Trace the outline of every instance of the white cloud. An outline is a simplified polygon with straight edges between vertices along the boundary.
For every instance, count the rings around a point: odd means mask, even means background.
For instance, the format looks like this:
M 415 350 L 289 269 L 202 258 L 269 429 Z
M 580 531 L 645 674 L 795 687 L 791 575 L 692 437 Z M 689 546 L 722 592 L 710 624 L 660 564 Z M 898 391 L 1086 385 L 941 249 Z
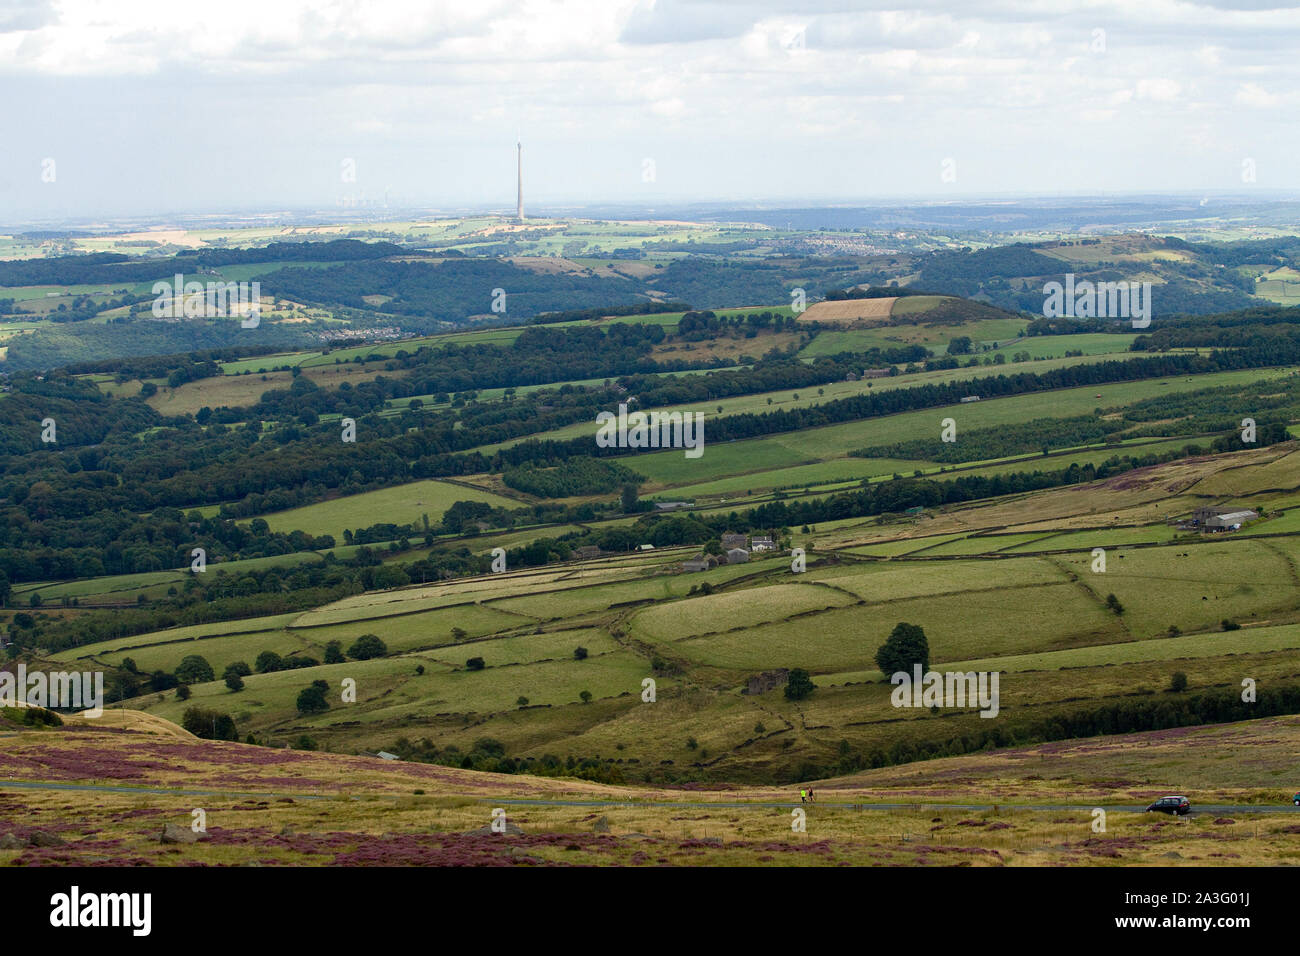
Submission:
M 1249 82 L 1241 85 L 1234 98 L 1234 102 L 1240 105 L 1255 108 L 1271 108 L 1280 105 L 1281 98 L 1269 92 L 1256 83 Z
M 58 188 L 38 192 L 0 187 L 0 207 L 118 195 L 146 205 L 240 197 L 312 199 L 315 173 L 345 156 L 370 154 L 361 169 L 382 169 L 407 196 L 450 202 L 507 199 L 516 129 L 527 143 L 533 206 L 554 196 L 618 199 L 642 156 L 655 155 L 685 194 L 702 199 L 737 189 L 748 194 L 861 193 L 861 174 L 845 175 L 865 156 L 885 171 L 876 180 L 900 192 L 933 190 L 933 156 L 961 150 L 963 179 L 991 189 L 1156 188 L 1211 185 L 1226 159 L 1186 151 L 1242 141 L 1300 182 L 1290 158 L 1300 149 L 1300 133 L 1266 113 L 1300 100 L 1300 10 L 1261 3 L 1101 0 L 779 0 L 353 0 L 55 0 L 19 3 L 0 0 L 0 83 L 6 91 L 9 152 L 0 158 L 0 183 L 20 182 L 34 157 L 63 153 Z M 1089 123 L 1088 162 L 1008 163 L 1006 157 L 1036 157 L 1065 116 Z M 257 160 L 228 170 L 183 144 L 223 144 L 235 128 L 257 131 Z M 1105 52 L 1091 49 L 1094 29 L 1106 30 Z M 1069 170 L 1082 168 L 1096 179 L 1080 182 Z
M 1136 83 L 1136 97 L 1141 100 L 1151 100 L 1159 102 L 1171 102 L 1179 98 L 1182 88 L 1179 83 L 1171 79 L 1163 77 L 1145 78 Z

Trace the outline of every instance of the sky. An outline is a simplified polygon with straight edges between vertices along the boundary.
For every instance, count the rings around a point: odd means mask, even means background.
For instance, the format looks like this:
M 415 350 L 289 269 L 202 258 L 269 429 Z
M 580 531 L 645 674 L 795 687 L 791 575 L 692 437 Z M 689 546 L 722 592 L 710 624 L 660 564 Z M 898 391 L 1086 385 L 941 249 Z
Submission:
M 889 0 L 411 0 L 112 0 L 0 0 L 0 76 L 6 147 L 0 154 L 0 223 L 261 210 L 420 206 L 447 210 L 514 207 L 516 138 L 523 139 L 526 207 L 612 203 L 755 202 L 851 203 L 900 197 L 937 201 L 1009 194 L 1082 195 L 1154 191 L 1300 190 L 1300 3 L 1261 0 L 916 0 L 905 7 Z

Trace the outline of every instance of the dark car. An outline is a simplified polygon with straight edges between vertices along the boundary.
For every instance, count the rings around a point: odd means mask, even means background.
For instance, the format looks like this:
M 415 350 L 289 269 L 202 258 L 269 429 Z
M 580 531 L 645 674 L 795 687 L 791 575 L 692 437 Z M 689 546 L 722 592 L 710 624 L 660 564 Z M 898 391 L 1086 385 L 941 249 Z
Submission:
M 1160 812 L 1180 815 L 1184 815 L 1190 812 L 1190 803 L 1186 797 L 1174 795 L 1160 798 L 1147 807 L 1147 812 Z

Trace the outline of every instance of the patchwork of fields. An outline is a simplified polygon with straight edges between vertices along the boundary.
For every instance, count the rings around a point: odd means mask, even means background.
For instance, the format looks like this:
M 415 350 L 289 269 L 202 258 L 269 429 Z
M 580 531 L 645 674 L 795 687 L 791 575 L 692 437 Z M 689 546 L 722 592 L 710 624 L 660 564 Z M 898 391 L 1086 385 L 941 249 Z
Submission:
M 249 675 L 237 694 L 218 681 L 193 686 L 193 701 L 231 713 L 241 730 L 274 741 L 307 733 L 342 750 L 386 748 L 413 730 L 440 746 L 465 748 L 488 736 L 516 757 L 617 755 L 632 775 L 648 779 L 781 779 L 799 765 L 830 766 L 840 758 L 898 746 L 947 740 L 987 729 L 974 708 L 937 714 L 895 709 L 874 653 L 899 620 L 924 627 L 934 667 L 1002 671 L 1001 712 L 1011 721 L 1041 720 L 1076 708 L 1161 695 L 1175 670 L 1187 675 L 1188 693 L 1210 692 L 1249 677 L 1264 686 L 1300 667 L 1300 549 L 1283 506 L 1242 532 L 1214 537 L 1176 531 L 1164 518 L 1206 499 L 1256 505 L 1261 495 L 1287 506 L 1300 488 L 1300 451 L 1281 447 L 1177 462 L 1111 480 L 934 512 L 912 520 L 847 519 L 789 533 L 792 545 L 813 548 L 806 574 L 793 575 L 786 555 L 684 575 L 677 564 L 690 551 L 621 557 L 362 594 L 304 613 L 159 632 L 60 653 L 59 659 L 119 665 L 129 656 L 142 672 L 173 669 L 185 655 L 201 654 L 219 674 L 233 661 L 252 662 L 262 651 L 320 660 L 330 640 L 346 649 L 362 634 L 377 634 L 387 645 L 389 657 Z M 780 668 L 805 668 L 818 688 L 804 701 L 741 692 L 750 676 Z M 315 679 L 331 687 L 329 710 L 308 716 L 295 711 L 296 695 Z M 142 695 L 131 706 L 177 721 L 188 705 L 169 693 Z M 345 681 L 355 681 L 356 703 L 339 699 Z M 1094 571 L 1094 548 L 1106 550 L 1106 570 Z M 654 704 L 641 698 L 647 678 L 657 684 Z

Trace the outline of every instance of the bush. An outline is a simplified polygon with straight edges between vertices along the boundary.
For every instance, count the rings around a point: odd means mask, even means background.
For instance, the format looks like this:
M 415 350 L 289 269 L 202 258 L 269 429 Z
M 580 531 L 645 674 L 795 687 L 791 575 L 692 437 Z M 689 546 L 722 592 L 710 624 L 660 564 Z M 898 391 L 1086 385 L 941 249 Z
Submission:
M 227 671 L 224 678 L 226 686 L 233 692 L 238 692 L 244 689 L 245 684 L 241 676 L 237 673 L 233 671 Z
M 347 651 L 348 656 L 356 660 L 366 660 L 384 656 L 387 652 L 386 644 L 376 635 L 371 634 L 360 635 Z
M 1169 692 L 1180 692 L 1186 690 L 1188 683 L 1188 678 L 1184 672 L 1174 672 L 1170 679 Z
M 345 658 L 341 646 L 341 642 L 337 640 L 333 640 L 328 642 L 325 648 L 324 659 L 324 664 L 330 664 L 345 663 Z
M 255 667 L 258 673 L 268 673 L 281 670 L 283 669 L 283 662 L 281 657 L 278 653 L 268 650 L 259 654 L 255 661 Z
M 224 674 L 228 675 L 232 673 L 242 677 L 251 676 L 252 670 L 246 662 L 241 660 L 233 662 L 226 667 Z
M 790 671 L 784 693 L 787 700 L 801 700 L 806 698 L 816 689 L 808 672 L 800 668 L 795 668 Z
M 1125 610 L 1114 593 L 1107 594 L 1106 603 L 1107 608 L 1112 611 L 1117 615 L 1122 615 Z
M 878 667 L 887 677 L 898 672 L 911 673 L 915 664 L 920 664 L 923 672 L 929 670 L 929 657 L 928 642 L 922 627 L 901 621 L 893 630 L 887 640 L 878 650 L 875 656 L 875 661 Z
M 6 707 L 0 708 L 0 716 L 7 720 L 33 727 L 50 726 L 62 726 L 63 722 L 57 713 L 40 707 L 29 706 L 27 707 Z
M 304 715 L 322 712 L 328 709 L 329 705 L 325 697 L 325 689 L 320 686 L 324 681 L 318 681 L 301 691 L 297 697 L 296 706 L 299 713 Z
M 1222 631 L 1234 631 L 1241 628 L 1239 623 L 1228 619 L 1224 619 L 1221 623 Z
M 524 696 L 520 695 L 516 701 L 517 706 L 521 708 L 527 707 L 529 703 L 529 698 Z
M 474 657 L 467 660 L 466 665 L 467 669 L 471 671 L 482 671 L 485 667 L 485 663 L 483 657 Z
M 182 683 L 177 689 L 176 696 L 178 700 L 185 701 L 191 698 L 191 691 L 188 685 Z
M 588 656 L 587 648 L 579 646 L 575 650 L 573 655 L 575 660 L 585 660 Z
M 592 698 L 592 693 L 588 690 L 584 690 L 580 692 L 579 696 L 582 702 L 582 703 L 586 704 L 590 702 Z

